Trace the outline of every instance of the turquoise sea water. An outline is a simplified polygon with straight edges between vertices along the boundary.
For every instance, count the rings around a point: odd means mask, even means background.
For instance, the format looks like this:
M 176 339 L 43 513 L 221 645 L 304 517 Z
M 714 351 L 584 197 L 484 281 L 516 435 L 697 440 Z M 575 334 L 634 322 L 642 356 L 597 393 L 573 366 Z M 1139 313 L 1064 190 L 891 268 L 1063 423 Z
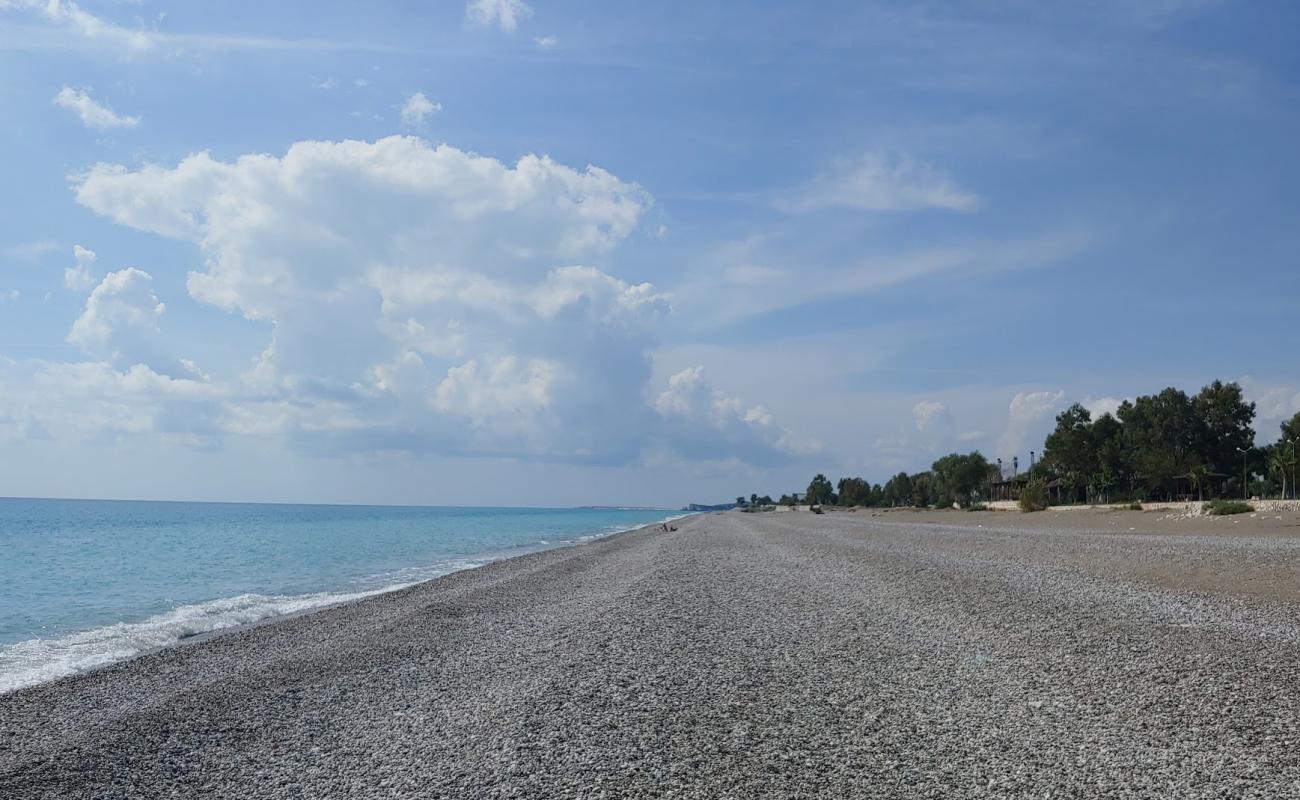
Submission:
M 122 659 L 205 632 L 375 593 L 524 552 L 573 543 L 674 516 L 673 512 L 649 510 L 333 506 L 9 499 L 0 498 L 0 693 Z

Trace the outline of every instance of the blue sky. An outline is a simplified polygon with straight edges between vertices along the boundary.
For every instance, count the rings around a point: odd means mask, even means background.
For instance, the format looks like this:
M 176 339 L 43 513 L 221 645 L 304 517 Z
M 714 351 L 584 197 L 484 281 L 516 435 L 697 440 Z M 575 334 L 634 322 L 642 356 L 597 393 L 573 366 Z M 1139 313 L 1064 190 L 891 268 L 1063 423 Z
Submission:
M 881 480 L 956 449 L 1027 460 L 1060 409 L 1076 400 L 1099 410 L 1170 384 L 1193 390 L 1215 378 L 1241 381 L 1258 405 L 1261 444 L 1300 406 L 1300 157 L 1300 56 L 1293 45 L 1300 12 L 1293 4 L 1163 0 L 1082 3 L 608 4 L 505 0 L 385 4 L 0 1 L 0 449 L 0 494 L 195 499 L 437 503 L 680 503 L 802 488 L 813 471 Z

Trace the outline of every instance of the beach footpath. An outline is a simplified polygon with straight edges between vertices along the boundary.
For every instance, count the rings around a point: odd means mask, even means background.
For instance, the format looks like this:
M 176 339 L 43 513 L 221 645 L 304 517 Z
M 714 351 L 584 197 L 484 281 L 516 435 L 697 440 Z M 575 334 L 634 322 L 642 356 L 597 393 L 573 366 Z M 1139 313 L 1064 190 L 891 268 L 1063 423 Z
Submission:
M 1300 525 L 1289 519 L 1181 522 L 1135 512 L 1127 516 L 969 513 L 728 513 L 682 519 L 673 532 L 649 527 L 577 546 L 528 554 L 344 605 L 226 632 L 76 676 L 0 695 L 0 796 L 4 798 L 515 798 L 1300 797 Z

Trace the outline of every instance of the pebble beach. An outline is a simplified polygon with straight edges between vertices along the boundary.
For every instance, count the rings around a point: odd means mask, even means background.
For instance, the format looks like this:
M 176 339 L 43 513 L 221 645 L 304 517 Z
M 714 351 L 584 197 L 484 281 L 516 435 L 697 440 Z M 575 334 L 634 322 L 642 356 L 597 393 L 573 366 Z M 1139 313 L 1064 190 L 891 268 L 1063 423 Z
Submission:
M 0 798 L 238 797 L 242 798 L 893 797 L 1300 797 L 1300 519 L 1191 524 L 1131 511 L 1076 514 L 730 512 L 682 519 L 672 533 L 649 527 L 573 547 L 523 555 L 359 601 L 230 631 L 79 675 L 0 695 Z

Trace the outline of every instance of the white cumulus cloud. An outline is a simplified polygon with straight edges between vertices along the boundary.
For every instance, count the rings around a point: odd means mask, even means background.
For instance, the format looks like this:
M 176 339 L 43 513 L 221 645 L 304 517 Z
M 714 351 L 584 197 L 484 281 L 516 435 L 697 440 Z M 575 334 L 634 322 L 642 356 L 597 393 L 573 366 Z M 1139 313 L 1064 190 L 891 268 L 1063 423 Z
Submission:
M 153 291 L 151 275 L 136 268 L 127 268 L 106 275 L 88 297 L 82 314 L 72 325 L 66 341 L 121 368 L 143 363 L 156 370 L 173 368 L 169 360 L 162 356 L 160 331 L 158 322 L 166 308 Z
M 666 441 L 672 449 L 689 457 L 710 458 L 733 456 L 752 463 L 768 463 L 819 452 L 822 447 L 820 442 L 801 439 L 775 423 L 769 413 L 760 406 L 751 406 L 713 387 L 705 380 L 702 366 L 685 369 L 671 376 L 667 389 L 660 394 L 654 405 L 666 424 Z
M 300 449 L 323 452 L 410 451 L 623 464 L 650 450 L 670 449 L 702 458 L 788 459 L 803 449 L 759 407 L 741 404 L 692 378 L 679 378 L 658 402 L 647 402 L 658 327 L 671 310 L 671 299 L 648 283 L 630 282 L 592 265 L 632 233 L 653 201 L 641 188 L 593 165 L 579 170 L 530 154 L 511 164 L 416 138 L 395 136 L 376 141 L 298 142 L 282 156 L 250 155 L 224 162 L 201 152 L 170 167 L 96 165 L 76 187 L 79 203 L 122 224 L 194 244 L 203 257 L 186 282 L 192 299 L 271 325 L 270 337 L 245 374 L 228 385 L 217 413 L 199 417 L 227 433 L 282 437 Z M 110 334 L 93 334 L 104 297 L 74 338 L 123 369 L 126 349 Z M 179 380 L 203 373 L 161 356 L 145 361 L 153 371 Z M 140 275 L 131 277 L 140 322 L 157 325 Z
M 923 432 L 933 428 L 936 423 L 942 423 L 949 415 L 947 407 L 942 401 L 922 401 L 913 406 L 913 416 L 917 431 Z
M 466 6 L 466 16 L 473 23 L 485 27 L 495 25 L 505 32 L 514 32 L 520 22 L 532 16 L 533 10 L 521 0 L 470 0 Z
M 1279 425 L 1300 412 L 1300 388 L 1294 385 L 1265 383 L 1251 376 L 1244 376 L 1239 381 L 1248 400 L 1256 404 L 1256 420 L 1254 426 L 1257 433 L 1257 443 L 1263 444 L 1278 440 L 1280 434 Z
M 79 245 L 73 245 L 75 265 L 64 270 L 64 282 L 66 287 L 71 290 L 80 292 L 90 290 L 95 284 L 95 280 L 90 270 L 91 266 L 96 262 L 97 257 L 95 252 Z
M 421 127 L 428 116 L 441 111 L 441 105 L 431 101 L 421 92 L 417 92 L 409 96 L 401 108 L 400 113 L 403 124 L 409 127 Z
M 1066 393 L 1059 391 L 1018 392 L 1009 404 L 1007 425 L 998 442 L 998 455 L 1009 460 L 1012 456 L 1022 456 L 1027 449 L 1041 449 L 1039 445 L 1049 431 L 1054 414 L 1061 406 Z
M 194 446 L 211 446 L 223 433 L 224 397 L 227 388 L 188 377 L 173 377 L 161 374 L 140 363 L 119 370 L 104 361 L 64 363 L 0 361 L 0 439 L 68 437 L 77 439 L 112 440 L 128 436 L 153 435 L 168 441 Z
M 926 452 L 935 452 L 951 446 L 954 435 L 954 425 L 951 413 L 946 404 L 940 401 L 924 400 L 913 406 L 912 413 L 916 431 L 917 444 Z
M 54 99 L 56 105 L 74 111 L 85 126 L 98 129 L 125 128 L 129 129 L 137 127 L 141 119 L 136 116 L 119 115 L 106 106 L 95 101 L 86 90 L 64 86 Z
M 1108 397 L 1088 398 L 1082 401 L 1082 405 L 1088 410 L 1093 420 L 1095 420 L 1106 414 L 1115 415 L 1118 409 L 1123 402 L 1122 398 Z

